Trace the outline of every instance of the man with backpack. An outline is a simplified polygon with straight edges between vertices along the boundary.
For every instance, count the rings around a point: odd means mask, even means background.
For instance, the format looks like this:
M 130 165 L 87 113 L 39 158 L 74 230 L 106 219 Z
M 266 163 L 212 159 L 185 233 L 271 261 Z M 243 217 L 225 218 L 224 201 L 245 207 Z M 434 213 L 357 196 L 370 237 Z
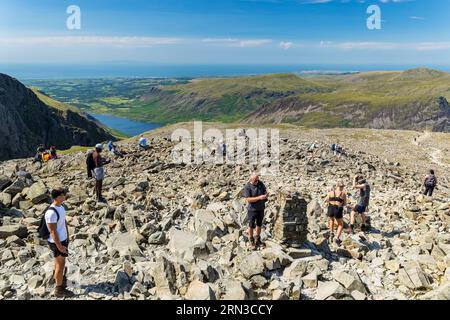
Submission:
M 107 202 L 102 196 L 102 188 L 104 176 L 104 170 L 103 165 L 110 163 L 110 160 L 105 159 L 100 155 L 103 150 L 103 144 L 97 144 L 94 150 L 88 153 L 87 159 L 86 161 L 87 165 L 88 177 L 94 176 L 96 181 L 94 191 L 95 189 L 95 194 L 97 202 Z
M 66 222 L 66 212 L 62 204 L 66 198 L 67 190 L 63 189 L 54 189 L 51 193 L 53 201 L 51 206 L 46 211 L 42 220 L 44 220 L 39 228 L 39 235 L 47 240 L 49 247 L 53 253 L 54 259 L 54 274 L 56 286 L 55 288 L 54 295 L 59 298 L 74 297 L 74 292 L 67 290 L 67 280 L 64 274 L 66 259 L 68 256 L 68 250 L 69 234 Z
M 427 196 L 432 197 L 434 190 L 437 184 L 437 178 L 436 178 L 434 170 L 430 170 L 428 175 L 425 176 L 423 180 L 423 183 L 425 187 L 425 190 L 424 195 L 429 195 Z

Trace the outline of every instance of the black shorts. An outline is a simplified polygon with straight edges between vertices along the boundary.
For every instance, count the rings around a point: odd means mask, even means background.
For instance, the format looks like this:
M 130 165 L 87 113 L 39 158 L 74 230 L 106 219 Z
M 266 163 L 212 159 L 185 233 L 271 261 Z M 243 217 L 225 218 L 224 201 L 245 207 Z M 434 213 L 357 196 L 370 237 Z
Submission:
M 49 247 L 53 253 L 53 254 L 55 258 L 61 256 L 66 257 L 69 255 L 61 253 L 58 249 L 55 243 L 48 242 Z M 68 244 L 68 240 L 66 240 L 61 242 L 62 246 L 66 247 L 68 249 Z M 67 249 L 67 253 L 68 253 L 68 251 Z
M 361 214 L 365 213 L 367 208 L 366 206 L 356 205 L 355 207 L 355 211 L 359 214 Z
M 248 216 L 249 224 L 250 228 L 255 228 L 256 226 L 261 227 L 262 227 L 263 219 L 264 215 L 264 211 L 248 211 Z
M 339 206 L 332 205 L 328 206 L 328 212 L 327 214 L 329 218 L 341 219 L 343 218 L 343 214 L 344 208 L 340 206 Z

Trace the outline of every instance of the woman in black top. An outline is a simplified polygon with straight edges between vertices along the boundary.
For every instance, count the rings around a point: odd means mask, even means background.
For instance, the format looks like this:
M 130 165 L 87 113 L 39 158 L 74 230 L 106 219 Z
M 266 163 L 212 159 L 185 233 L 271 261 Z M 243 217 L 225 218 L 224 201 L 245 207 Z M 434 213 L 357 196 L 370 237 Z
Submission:
M 344 206 L 346 206 L 347 200 L 346 193 L 344 189 L 344 184 L 340 181 L 339 181 L 335 190 L 328 192 L 326 200 L 328 203 L 328 212 L 327 214 L 329 219 L 328 223 L 330 228 L 329 239 L 331 240 L 334 235 L 334 225 L 336 220 L 338 227 L 335 241 L 339 246 L 341 243 L 340 237 L 343 230 L 343 218 Z

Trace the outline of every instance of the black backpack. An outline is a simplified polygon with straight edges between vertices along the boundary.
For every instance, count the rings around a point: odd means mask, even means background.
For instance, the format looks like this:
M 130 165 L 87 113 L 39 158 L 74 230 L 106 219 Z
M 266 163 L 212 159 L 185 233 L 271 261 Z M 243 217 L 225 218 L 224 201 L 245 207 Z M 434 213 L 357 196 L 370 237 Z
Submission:
M 428 175 L 425 181 L 425 185 L 428 187 L 435 187 L 436 185 L 436 177 L 433 175 Z
M 96 166 L 94 160 L 93 155 L 93 151 L 90 151 L 87 155 L 86 160 L 87 174 L 88 178 L 92 178 L 92 170 L 94 170 Z
M 50 231 L 49 230 L 45 219 L 45 215 L 48 210 L 52 210 L 56 213 L 57 217 L 57 222 L 58 222 L 60 218 L 58 210 L 53 207 L 49 206 L 43 213 L 42 216 L 38 230 L 39 237 L 45 240 L 47 240 L 48 239 L 50 235 Z

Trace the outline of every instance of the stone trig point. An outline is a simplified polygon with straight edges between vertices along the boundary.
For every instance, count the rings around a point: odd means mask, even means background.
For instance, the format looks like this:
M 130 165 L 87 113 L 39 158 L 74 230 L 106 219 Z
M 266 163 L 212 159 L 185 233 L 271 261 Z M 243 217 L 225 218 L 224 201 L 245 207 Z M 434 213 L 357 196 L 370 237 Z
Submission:
M 286 245 L 293 247 L 300 247 L 307 239 L 308 231 L 307 202 L 298 192 L 283 191 L 279 193 L 277 198 L 278 206 L 274 228 L 274 239 Z

